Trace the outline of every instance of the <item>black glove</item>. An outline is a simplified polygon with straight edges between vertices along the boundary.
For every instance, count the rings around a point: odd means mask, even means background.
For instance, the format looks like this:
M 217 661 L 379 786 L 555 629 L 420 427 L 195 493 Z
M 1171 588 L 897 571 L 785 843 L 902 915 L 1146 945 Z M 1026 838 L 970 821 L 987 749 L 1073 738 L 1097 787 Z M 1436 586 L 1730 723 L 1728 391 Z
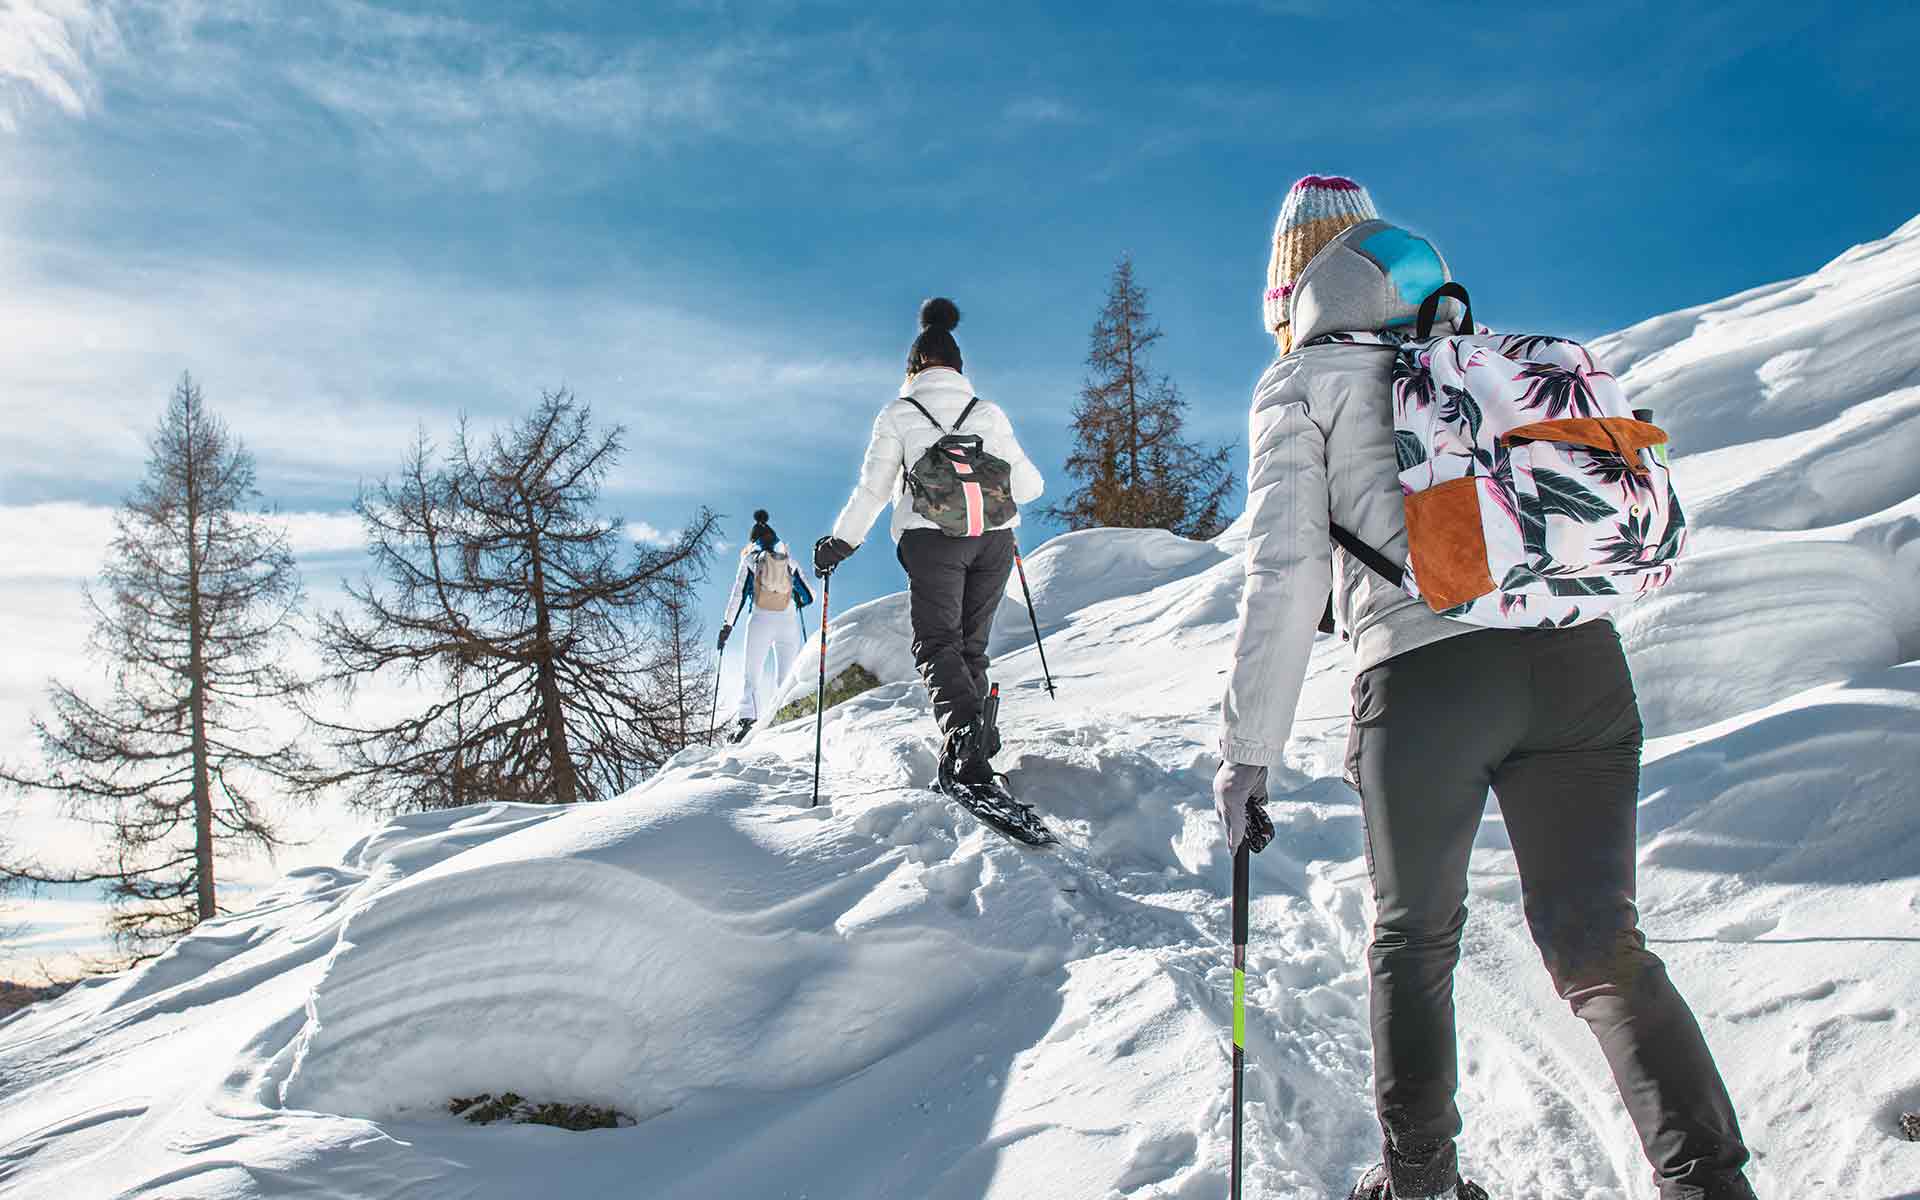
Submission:
M 717 651 L 723 652 L 731 630 L 731 624 L 721 626 L 719 631 L 717 645 Z
M 824 578 L 829 575 L 843 561 L 854 553 L 857 548 L 836 537 L 830 535 L 818 539 L 814 546 L 814 565 L 816 572 Z
M 1273 841 L 1275 834 L 1275 828 L 1265 808 L 1267 796 L 1261 795 L 1250 797 L 1247 802 L 1248 822 L 1247 843 L 1251 852 L 1257 854 Z

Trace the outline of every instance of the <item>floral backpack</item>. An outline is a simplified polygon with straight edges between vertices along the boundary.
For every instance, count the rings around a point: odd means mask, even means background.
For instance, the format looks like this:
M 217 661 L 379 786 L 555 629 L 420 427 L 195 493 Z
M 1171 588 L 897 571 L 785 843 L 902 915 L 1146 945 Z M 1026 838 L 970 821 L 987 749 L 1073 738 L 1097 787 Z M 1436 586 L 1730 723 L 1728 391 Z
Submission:
M 1565 627 L 1596 619 L 1667 583 L 1686 542 L 1686 522 L 1668 472 L 1665 432 L 1651 423 L 1652 412 L 1632 410 L 1618 382 L 1579 343 L 1551 336 L 1476 333 L 1431 337 L 1440 299 L 1451 296 L 1466 306 L 1463 329 L 1476 330 L 1465 288 L 1449 282 L 1424 299 L 1412 341 L 1391 334 L 1334 334 L 1313 340 L 1396 345 L 1392 390 L 1395 447 L 1411 552 L 1403 570 L 1336 523 L 1332 535 L 1343 548 L 1443 616 L 1490 627 Z

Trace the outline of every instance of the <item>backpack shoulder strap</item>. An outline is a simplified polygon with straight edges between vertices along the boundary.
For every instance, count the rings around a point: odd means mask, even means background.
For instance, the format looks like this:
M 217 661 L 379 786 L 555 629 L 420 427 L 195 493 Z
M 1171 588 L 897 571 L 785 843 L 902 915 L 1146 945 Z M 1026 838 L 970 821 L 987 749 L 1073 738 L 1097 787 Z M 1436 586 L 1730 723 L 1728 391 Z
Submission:
M 1330 520 L 1329 528 L 1332 539 L 1361 563 L 1396 587 L 1403 586 L 1405 575 L 1404 569 L 1396 566 L 1376 549 L 1336 522 Z M 1333 598 L 1330 592 L 1326 608 L 1317 627 L 1320 633 L 1332 634 L 1336 627 L 1333 608 Z
M 1367 567 L 1396 587 L 1404 585 L 1405 570 L 1394 564 L 1376 549 L 1336 522 L 1330 521 L 1329 528 L 1333 540 Z
M 954 423 L 953 429 L 957 431 L 964 423 L 979 402 L 979 398 L 976 396 L 970 399 L 968 403 Z
M 927 420 L 944 433 L 947 432 L 947 427 L 943 425 L 922 405 L 913 397 L 904 395 L 899 398 L 908 403 L 921 413 Z M 964 420 L 964 412 L 961 419 Z

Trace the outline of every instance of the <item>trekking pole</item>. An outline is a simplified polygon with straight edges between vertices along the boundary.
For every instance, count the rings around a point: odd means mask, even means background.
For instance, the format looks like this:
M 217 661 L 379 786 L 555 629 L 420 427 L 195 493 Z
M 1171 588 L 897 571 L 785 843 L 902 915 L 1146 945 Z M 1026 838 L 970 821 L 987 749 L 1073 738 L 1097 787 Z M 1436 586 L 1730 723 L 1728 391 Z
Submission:
M 716 668 L 712 699 L 712 710 L 710 718 L 709 733 L 710 744 L 717 744 L 717 716 L 718 696 L 724 672 L 724 643 L 717 653 Z M 747 599 L 744 594 L 740 604 L 736 609 L 732 620 L 728 622 L 729 628 L 737 624 L 740 614 L 746 606 Z
M 1249 918 L 1249 845 L 1244 841 L 1234 856 L 1232 910 L 1233 932 L 1233 1030 L 1231 1095 L 1232 1111 L 1230 1178 L 1230 1200 L 1241 1200 L 1243 1167 L 1243 1082 L 1245 1063 L 1245 965 Z
M 1050 698 L 1056 698 L 1054 685 L 1045 659 L 1044 648 L 1024 568 L 1023 559 L 1015 542 L 1015 562 L 1036 640 L 1036 646 L 1042 666 L 1046 690 Z
M 817 806 L 819 798 L 820 769 L 824 715 L 824 699 L 827 676 L 828 621 L 830 597 L 830 571 L 822 576 L 822 614 L 818 685 L 816 701 L 816 742 L 814 760 L 813 794 L 810 807 Z
M 709 744 L 717 744 L 717 716 L 718 694 L 720 686 L 720 667 L 716 663 L 716 672 L 712 690 L 712 711 L 710 716 L 709 733 Z

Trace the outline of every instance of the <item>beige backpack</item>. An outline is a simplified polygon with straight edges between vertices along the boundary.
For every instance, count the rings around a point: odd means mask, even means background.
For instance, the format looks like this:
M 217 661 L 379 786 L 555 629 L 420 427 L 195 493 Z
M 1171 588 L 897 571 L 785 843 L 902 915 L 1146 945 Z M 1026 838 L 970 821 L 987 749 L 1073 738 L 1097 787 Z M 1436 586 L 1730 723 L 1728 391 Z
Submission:
M 762 549 L 754 552 L 756 556 L 753 568 L 755 607 L 760 610 L 781 611 L 788 609 L 792 602 L 792 570 L 790 560 L 786 554 Z

